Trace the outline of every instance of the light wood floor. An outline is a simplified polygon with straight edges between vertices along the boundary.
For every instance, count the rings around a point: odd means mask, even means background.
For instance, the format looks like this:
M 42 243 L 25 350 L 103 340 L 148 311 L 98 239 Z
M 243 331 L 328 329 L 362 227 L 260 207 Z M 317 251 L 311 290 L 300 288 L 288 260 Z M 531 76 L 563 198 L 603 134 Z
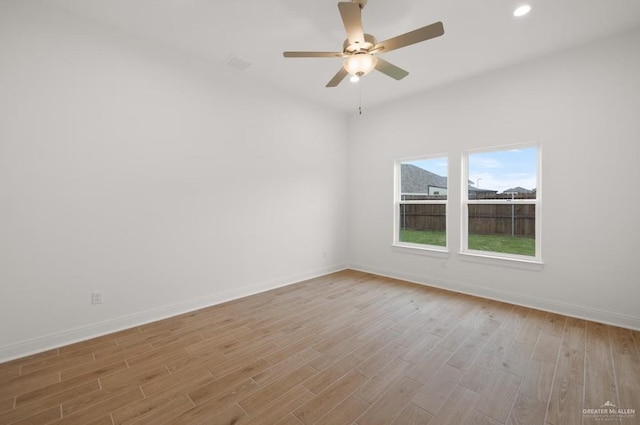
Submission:
M 450 424 L 461 425 L 536 424 L 545 425 L 602 424 L 602 418 L 583 417 L 583 408 L 598 408 L 608 401 L 626 409 L 637 409 L 636 417 L 608 423 L 640 424 L 640 332 L 619 328 L 411 284 L 353 271 L 346 271 L 17 360 L 0 365 L 0 424 L 56 424 L 105 425 L 134 424 L 319 425 Z

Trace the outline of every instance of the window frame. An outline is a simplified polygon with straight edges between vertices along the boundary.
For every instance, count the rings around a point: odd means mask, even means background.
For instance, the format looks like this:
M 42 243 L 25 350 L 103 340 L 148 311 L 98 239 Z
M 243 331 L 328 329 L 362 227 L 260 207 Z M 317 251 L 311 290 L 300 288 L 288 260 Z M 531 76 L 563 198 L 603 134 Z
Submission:
M 475 257 L 538 264 L 543 264 L 542 255 L 542 175 L 542 146 L 540 142 L 523 143 L 494 146 L 483 148 L 462 151 L 461 211 L 460 254 Z M 469 199 L 468 183 L 470 179 L 469 172 L 469 155 L 488 152 L 530 148 L 537 148 L 536 181 L 536 199 L 505 199 L 501 201 L 493 200 L 487 200 Z M 469 205 L 535 205 L 535 255 L 533 256 L 469 249 L 468 245 L 469 227 Z
M 398 159 L 394 161 L 394 201 L 393 205 L 394 211 L 393 215 L 394 219 L 393 240 L 392 244 L 393 248 L 406 249 L 419 253 L 448 254 L 450 245 L 449 241 L 450 217 L 449 209 L 450 189 L 450 156 L 445 153 L 427 155 Z M 432 160 L 435 159 L 444 159 L 447 163 L 447 175 L 445 176 L 447 180 L 447 200 L 402 200 L 402 164 L 404 163 L 425 160 Z M 444 205 L 445 211 L 445 246 L 413 243 L 400 241 L 400 219 L 401 221 L 400 206 L 403 205 Z

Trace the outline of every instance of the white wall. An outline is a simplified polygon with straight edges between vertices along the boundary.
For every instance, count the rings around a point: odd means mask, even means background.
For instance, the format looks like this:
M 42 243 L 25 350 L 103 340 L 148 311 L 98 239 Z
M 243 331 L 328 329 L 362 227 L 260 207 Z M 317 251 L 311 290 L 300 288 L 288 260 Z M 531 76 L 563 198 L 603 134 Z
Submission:
M 545 309 L 640 329 L 640 224 L 640 48 L 640 30 L 496 72 L 376 108 L 366 109 L 364 115 L 352 117 L 350 124 L 350 240 L 351 258 L 355 268 Z M 460 158 L 463 150 L 531 141 L 542 142 L 542 243 L 543 269 L 521 269 L 467 261 L 457 254 L 460 248 Z M 393 189 L 393 160 L 435 153 L 448 153 L 450 157 L 450 256 L 444 259 L 392 251 Z
M 0 361 L 21 355 L 343 268 L 347 252 L 347 117 L 309 105 L 244 80 L 240 72 L 196 63 L 192 59 L 163 52 L 120 34 L 91 27 L 37 3 L 13 1 L 0 6 Z M 91 290 L 103 290 L 104 304 L 95 307 L 90 304 Z

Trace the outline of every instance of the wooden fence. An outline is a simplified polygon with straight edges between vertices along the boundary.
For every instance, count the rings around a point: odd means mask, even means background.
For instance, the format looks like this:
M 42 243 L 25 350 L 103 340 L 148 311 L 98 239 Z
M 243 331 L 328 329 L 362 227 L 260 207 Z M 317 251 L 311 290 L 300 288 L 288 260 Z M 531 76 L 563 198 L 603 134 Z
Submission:
M 535 205 L 529 204 L 490 204 L 486 205 L 472 204 L 469 207 L 469 234 L 502 234 L 535 237 Z
M 420 230 L 443 231 L 446 229 L 446 214 L 445 205 L 439 204 L 404 204 L 400 206 L 400 229 Z
M 469 204 L 469 210 L 468 229 L 470 234 L 496 234 L 535 237 L 535 204 L 518 204 L 506 202 L 498 204 Z M 439 204 L 401 204 L 400 209 L 400 228 L 414 230 L 429 230 L 444 231 L 446 227 L 446 216 L 445 205 Z M 511 199 L 511 196 L 495 195 L 492 199 Z M 515 199 L 531 199 L 531 195 L 515 197 Z

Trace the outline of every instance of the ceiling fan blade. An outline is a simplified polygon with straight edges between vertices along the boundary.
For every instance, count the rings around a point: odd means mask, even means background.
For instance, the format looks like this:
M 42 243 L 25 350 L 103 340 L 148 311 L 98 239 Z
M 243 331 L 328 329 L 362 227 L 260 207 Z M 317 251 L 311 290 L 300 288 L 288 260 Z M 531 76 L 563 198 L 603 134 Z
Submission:
M 342 66 L 340 69 L 332 79 L 327 83 L 326 87 L 336 87 L 348 74 L 348 73 Z
M 374 46 L 374 50 L 381 48 L 384 53 L 400 48 L 440 36 L 444 34 L 444 28 L 442 22 L 437 22 L 432 24 L 381 42 Z
M 356 44 L 364 44 L 364 36 L 361 15 L 361 8 L 359 3 L 347 2 L 339 2 L 338 6 L 346 31 L 348 40 L 351 45 Z
M 390 63 L 378 57 L 377 56 L 377 61 L 375 69 L 393 78 L 396 80 L 400 80 L 405 77 L 409 74 L 409 72 Z
M 345 55 L 340 52 L 316 52 L 294 51 L 285 51 L 283 53 L 284 57 L 298 58 L 321 57 L 342 57 Z

